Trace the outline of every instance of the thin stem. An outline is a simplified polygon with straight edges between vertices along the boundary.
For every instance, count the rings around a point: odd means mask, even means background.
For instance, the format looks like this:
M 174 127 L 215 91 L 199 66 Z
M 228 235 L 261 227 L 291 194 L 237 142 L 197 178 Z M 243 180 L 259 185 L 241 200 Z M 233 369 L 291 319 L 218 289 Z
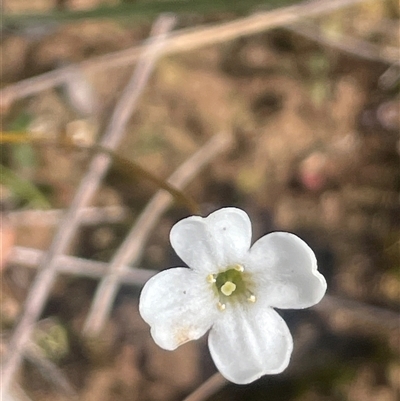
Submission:
M 218 372 L 209 378 L 202 384 L 193 392 L 182 401 L 205 401 L 211 396 L 217 392 L 229 382 Z
M 133 22 L 146 20 L 165 12 L 172 12 L 177 15 L 190 13 L 193 14 L 212 14 L 226 12 L 246 12 L 257 7 L 259 8 L 264 6 L 273 7 L 291 4 L 297 0 L 236 0 L 232 2 L 231 0 L 205 0 L 190 2 L 183 0 L 152 0 L 150 1 L 124 1 L 116 3 L 112 6 L 106 7 L 103 5 L 77 10 L 72 9 L 58 10 L 52 9 L 45 12 L 27 12 L 27 10 L 14 13 L 6 13 L 0 23 L 5 25 L 10 23 L 13 26 L 24 26 L 31 21 L 38 23 L 45 23 L 49 21 L 53 23 L 72 22 L 97 18 L 105 18 L 115 20 L 119 22 L 123 20 Z
M 87 206 L 95 193 L 111 162 L 111 157 L 103 152 L 94 156 L 88 170 L 80 185 L 68 211 L 55 236 L 49 250 L 43 259 L 38 272 L 27 296 L 24 306 L 24 311 L 11 339 L 8 350 L 3 363 L 1 375 L 2 391 L 7 393 L 13 377 L 22 360 L 25 347 L 28 342 L 35 324 L 42 311 L 57 275 L 56 264 L 57 257 L 66 251 L 80 224 L 83 207 Z M 155 63 L 161 54 L 162 45 L 167 33 L 174 26 L 175 18 L 171 16 L 162 16 L 156 22 L 152 33 L 158 36 L 150 38 L 151 44 L 147 49 L 134 72 L 131 79 L 116 106 L 109 124 L 104 133 L 100 145 L 107 149 L 114 150 L 122 138 L 125 131 L 125 127 L 151 74 Z
M 159 190 L 145 208 L 111 261 L 109 267 L 106 277 L 103 278 L 97 290 L 84 326 L 84 334 L 94 336 L 98 335 L 104 324 L 109 314 L 122 277 L 122 270 L 124 265 L 133 264 L 138 264 L 146 242 L 150 234 L 155 227 L 162 214 L 172 203 L 172 198 L 170 194 L 163 190 Z M 177 189 L 182 189 L 198 172 L 203 167 L 218 154 L 225 150 L 230 143 L 230 138 L 225 134 L 221 134 L 214 137 L 208 142 L 198 151 L 186 161 L 173 173 L 167 181 Z

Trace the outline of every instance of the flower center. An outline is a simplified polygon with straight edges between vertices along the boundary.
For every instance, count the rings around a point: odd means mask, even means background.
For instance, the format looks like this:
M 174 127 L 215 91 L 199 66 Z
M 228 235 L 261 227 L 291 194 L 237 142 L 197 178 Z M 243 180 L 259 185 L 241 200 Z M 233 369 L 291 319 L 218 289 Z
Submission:
M 225 310 L 227 302 L 232 302 L 235 300 L 245 299 L 246 301 L 254 303 L 256 300 L 255 296 L 248 289 L 248 274 L 244 273 L 244 268 L 240 265 L 235 265 L 233 266 L 229 266 L 228 269 L 217 274 L 211 274 L 207 276 L 207 281 L 212 284 L 219 298 L 218 307 L 221 310 Z

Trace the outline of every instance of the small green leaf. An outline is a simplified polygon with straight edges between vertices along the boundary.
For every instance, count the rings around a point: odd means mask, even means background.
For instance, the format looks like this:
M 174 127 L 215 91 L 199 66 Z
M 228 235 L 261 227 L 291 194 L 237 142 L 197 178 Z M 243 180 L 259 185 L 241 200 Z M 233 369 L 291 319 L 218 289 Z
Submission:
M 13 161 L 16 165 L 17 170 L 21 168 L 23 169 L 35 167 L 36 163 L 35 153 L 31 145 L 27 144 L 16 144 L 12 146 L 12 157 Z
M 32 117 L 30 113 L 25 112 L 21 112 L 12 122 L 8 124 L 8 131 L 17 131 L 15 132 L 22 131 L 26 131 L 28 127 L 32 120 Z
M 28 202 L 32 207 L 39 208 L 50 208 L 51 205 L 45 196 L 36 186 L 27 180 L 23 179 L 11 170 L 4 166 L 0 165 L 0 183 L 11 190 L 14 194 L 16 196 Z
M 56 362 L 63 358 L 64 356 L 68 354 L 69 348 L 69 344 L 67 332 L 60 322 L 56 320 L 50 320 L 44 323 L 46 323 L 43 328 L 36 328 L 34 335 L 34 340 L 43 353 L 43 355 L 51 360 Z

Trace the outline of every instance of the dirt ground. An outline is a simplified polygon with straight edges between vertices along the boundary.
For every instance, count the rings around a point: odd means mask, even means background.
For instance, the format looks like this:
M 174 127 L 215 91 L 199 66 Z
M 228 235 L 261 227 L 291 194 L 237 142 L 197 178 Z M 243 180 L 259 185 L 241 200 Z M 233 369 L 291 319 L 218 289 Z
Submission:
M 264 377 L 249 386 L 228 385 L 208 400 L 218 401 L 267 400 L 298 401 L 396 401 L 400 395 L 400 331 L 384 324 L 385 312 L 400 313 L 400 286 L 399 253 L 400 126 L 399 69 L 378 56 L 398 47 L 398 5 L 396 1 L 373 1 L 311 21 L 330 35 L 345 35 L 374 45 L 380 52 L 373 61 L 297 33 L 295 29 L 282 28 L 173 56 L 165 56 L 158 64 L 130 124 L 118 154 L 137 163 L 164 179 L 211 137 L 223 131 L 233 134 L 233 146 L 215 159 L 189 186 L 186 193 L 198 202 L 204 215 L 227 204 L 245 209 L 253 221 L 254 240 L 274 229 L 292 232 L 303 238 L 316 251 L 319 268 L 328 280 L 328 293 L 338 300 L 355 301 L 354 308 L 334 307 L 282 312 L 294 337 L 295 349 L 289 369 L 280 375 Z M 205 338 L 170 352 L 157 348 L 137 310 L 139 287 L 122 286 L 107 326 L 96 340 L 87 341 L 80 332 L 98 282 L 64 275 L 57 280 L 33 339 L 41 354 L 57 366 L 73 388 L 73 393 L 41 370 L 34 358 L 26 360 L 17 380 L 32 401 L 58 401 L 76 398 L 83 401 L 174 401 L 182 399 L 215 372 Z M 70 63 L 137 45 L 150 33 L 150 23 L 131 26 L 113 21 L 94 20 L 57 25 L 35 36 L 15 29 L 3 33 L 1 43 L 2 60 L 1 87 Z M 87 85 L 95 94 L 97 112 L 88 117 L 81 108 L 92 104 L 79 104 L 58 87 L 17 102 L 3 113 L 3 131 L 24 130 L 54 140 L 79 132 L 88 143 L 97 137 L 132 71 L 132 66 L 81 76 L 83 93 Z M 88 153 L 52 146 L 6 144 L 2 146 L 2 163 L 43 191 L 52 208 L 67 208 L 88 163 Z M 84 226 L 75 241 L 70 253 L 93 260 L 109 261 L 128 230 L 157 188 L 139 176 L 124 174 L 114 165 L 93 203 L 97 206 L 118 205 L 130 210 L 125 221 Z M 11 335 L 35 271 L 9 262 L 3 273 L 1 303 L 3 341 Z M 170 227 L 190 212 L 176 203 L 161 219 L 144 251 L 141 267 L 157 270 L 180 264 L 167 241 Z M 13 219 L 14 244 L 46 250 L 51 241 L 55 226 L 43 222 L 35 225 Z M 17 196 L 11 187 L 2 186 L 2 204 L 11 212 L 28 207 L 28 200 Z M 226 20 L 226 15 L 206 17 L 200 22 Z M 181 26 L 189 25 L 190 19 L 182 17 Z

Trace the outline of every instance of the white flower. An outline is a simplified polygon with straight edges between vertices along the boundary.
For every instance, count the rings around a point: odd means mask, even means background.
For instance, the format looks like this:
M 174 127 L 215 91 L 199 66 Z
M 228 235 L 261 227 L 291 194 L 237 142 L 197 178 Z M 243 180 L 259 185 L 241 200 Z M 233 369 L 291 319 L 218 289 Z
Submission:
M 238 208 L 223 208 L 205 218 L 194 216 L 182 220 L 173 226 L 170 235 L 170 241 L 177 254 L 190 268 L 182 267 L 162 271 L 149 280 L 144 287 L 140 299 L 140 314 L 150 326 L 153 339 L 162 348 L 172 350 L 191 340 L 198 339 L 211 328 L 208 340 L 211 355 L 217 367 L 224 377 L 237 384 L 250 383 L 265 374 L 281 373 L 288 365 L 293 347 L 293 340 L 285 322 L 273 308 L 298 309 L 309 307 L 319 302 L 326 292 L 326 281 L 318 271 L 314 253 L 306 243 L 293 234 L 281 232 L 275 232 L 264 236 L 251 247 L 251 223 L 247 214 Z

